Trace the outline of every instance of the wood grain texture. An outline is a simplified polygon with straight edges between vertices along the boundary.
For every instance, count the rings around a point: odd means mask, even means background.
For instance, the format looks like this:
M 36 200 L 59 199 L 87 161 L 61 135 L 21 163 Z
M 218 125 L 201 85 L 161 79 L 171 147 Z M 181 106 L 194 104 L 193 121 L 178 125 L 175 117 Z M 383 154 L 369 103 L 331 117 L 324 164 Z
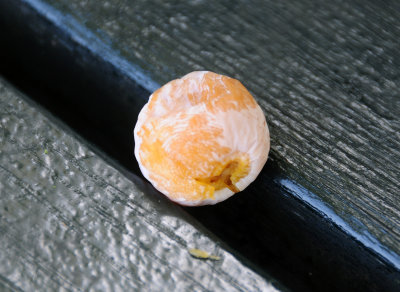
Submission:
M 148 188 L 139 179 L 132 176 L 132 181 L 93 152 L 77 137 L 55 121 L 46 117 L 0 78 L 0 243 L 0 291 L 227 291 L 277 291 L 269 281 L 250 270 L 222 247 L 214 237 L 176 206 Z M 192 258 L 187 250 L 191 247 L 203 249 L 221 257 L 220 261 L 205 261 Z
M 145 3 L 134 1 L 97 2 L 101 6 L 97 7 L 90 1 L 77 1 L 71 6 L 65 1 L 51 1 L 53 5 L 44 7 L 45 1 L 25 0 L 10 2 L 0 0 L 0 23 L 3 39 L 10 40 L 0 47 L 0 54 L 9 65 L 5 73 L 15 72 L 13 81 L 67 122 L 76 130 L 134 172 L 138 170 L 132 154 L 132 130 L 135 118 L 148 95 L 139 84 L 149 89 L 158 87 L 156 79 L 176 78 L 181 69 L 204 68 L 194 63 L 183 63 L 195 57 L 198 63 L 207 57 L 197 57 L 206 47 L 211 50 L 207 58 L 215 70 L 224 65 L 221 61 L 225 53 L 217 54 L 212 37 L 230 39 L 212 28 L 211 23 L 226 34 L 235 32 L 215 25 L 221 20 L 210 19 L 207 14 L 217 15 L 224 12 L 220 19 L 237 19 L 235 13 L 248 20 L 245 31 L 253 36 L 243 36 L 253 47 L 257 42 L 260 47 L 253 56 L 249 52 L 237 50 L 232 56 L 238 56 L 236 67 L 251 65 L 265 74 L 265 64 L 270 65 L 277 60 L 289 60 L 282 68 L 269 67 L 271 75 L 256 79 L 267 84 L 269 78 L 275 78 L 279 94 L 272 94 L 269 87 L 263 88 L 271 99 L 280 115 L 273 121 L 276 135 L 273 139 L 293 139 L 289 136 L 279 137 L 279 131 L 297 133 L 296 140 L 303 129 L 291 129 L 285 126 L 293 118 L 295 124 L 310 122 L 299 120 L 302 115 L 302 96 L 298 94 L 287 99 L 284 93 L 301 81 L 302 75 L 293 76 L 284 83 L 286 70 L 291 73 L 303 58 L 313 69 L 312 58 L 305 59 L 308 41 L 312 41 L 323 47 L 313 51 L 328 50 L 318 38 L 304 41 L 305 36 L 291 33 L 301 21 L 306 24 L 302 32 L 306 35 L 315 29 L 310 19 L 301 18 L 302 13 L 310 10 L 307 15 L 328 13 L 325 23 L 330 19 L 335 24 L 348 20 L 336 29 L 344 34 L 352 34 L 349 28 L 360 23 L 359 10 L 371 10 L 364 17 L 370 17 L 391 42 L 384 41 L 381 47 L 393 47 L 397 27 L 391 14 L 396 14 L 395 9 L 376 9 L 380 4 L 345 3 L 343 9 L 326 4 L 314 7 L 312 3 L 300 1 L 290 5 L 265 2 L 257 6 L 248 6 L 232 1 L 221 11 L 221 2 L 212 4 L 198 1 L 175 5 L 150 1 L 146 11 L 138 11 L 137 7 L 145 9 Z M 271 158 L 255 183 L 229 200 L 217 206 L 185 210 L 194 216 L 242 255 L 296 291 L 399 291 L 399 271 L 390 264 L 398 265 L 398 254 L 370 232 L 375 226 L 364 226 L 356 216 L 346 213 L 349 208 L 336 193 L 322 195 L 302 187 L 299 182 L 306 186 L 310 184 L 324 191 L 326 171 L 311 182 L 304 174 L 314 169 L 306 169 L 315 157 L 308 158 L 307 163 L 293 168 L 291 156 L 282 157 L 282 151 L 288 151 L 293 144 L 272 151 Z M 164 43 L 164 32 L 152 35 L 146 33 L 146 28 L 160 22 L 155 19 L 146 24 L 140 15 L 163 14 L 156 9 L 163 9 L 169 17 L 160 15 L 163 27 L 177 33 L 174 15 L 191 16 L 189 20 L 208 19 L 210 23 L 189 23 L 192 31 L 211 28 L 205 43 L 202 36 L 185 38 L 184 24 L 176 40 L 179 47 L 203 43 L 201 50 L 187 51 L 189 57 L 182 61 L 174 57 L 176 68 L 160 67 L 151 61 L 146 64 L 145 59 L 153 58 L 157 63 L 169 62 L 170 54 L 175 54 L 171 47 L 166 47 L 167 52 L 157 61 L 157 55 Z M 324 76 L 304 91 L 309 91 L 316 84 L 334 92 L 345 84 L 339 71 L 328 78 Z M 330 141 L 332 125 L 324 126 L 324 119 L 312 119 L 313 131 L 317 131 Z M 113 11 L 114 23 L 124 34 L 116 30 L 103 32 L 108 11 Z M 387 90 L 384 95 L 393 105 L 382 108 L 389 116 L 397 111 L 396 95 L 392 100 Z M 339 59 L 355 52 L 346 52 L 349 46 L 340 45 L 337 52 Z M 379 15 L 385 16 L 391 24 L 380 27 L 376 20 Z M 258 76 L 258 72 L 242 70 L 239 74 L 245 74 L 250 81 Z M 356 70 L 363 71 L 363 64 L 346 68 L 349 77 Z M 296 119 L 285 115 L 286 108 L 293 110 L 297 106 Z M 336 147 L 317 141 L 323 151 L 330 151 Z M 261 14 L 270 16 L 255 22 L 251 17 Z M 293 150 L 299 151 L 310 142 L 305 140 Z M 260 31 L 266 31 L 268 40 L 261 41 Z M 342 119 L 351 119 L 347 111 L 341 111 Z M 153 51 L 140 48 L 140 42 L 147 44 Z M 357 211 L 358 216 L 365 216 L 367 221 L 376 219 Z M 395 67 L 386 67 L 395 74 L 390 75 L 396 80 Z M 234 43 L 225 41 L 226 48 L 235 47 Z M 271 49 L 274 55 L 265 53 L 265 61 L 261 53 Z M 334 66 L 334 59 L 329 59 L 326 67 Z M 138 49 L 133 51 L 128 42 L 135 43 Z M 272 27 L 257 27 L 269 24 L 270 19 L 274 20 Z M 389 231 L 386 237 L 393 238 L 397 235 Z M 143 71 L 134 64 L 140 64 L 149 71 Z M 326 107 L 323 101 L 319 100 L 319 109 Z M 355 98 L 362 90 L 355 94 L 349 94 L 348 98 Z M 245 62 L 244 57 L 260 61 Z M 365 126 L 355 126 L 355 133 Z M 364 199 L 361 193 L 358 199 L 362 204 Z M 313 113 L 306 109 L 308 118 Z M 240 29 L 240 25 L 232 24 L 235 28 Z M 389 264 L 377 253 L 389 260 Z M 323 111 L 328 114 L 332 107 Z M 234 40 L 242 38 L 239 33 Z M 257 8 L 263 11 L 248 11 Z M 296 15 L 294 21 L 289 15 Z M 309 87 L 306 81 L 302 87 Z M 301 9 L 296 14 L 293 9 Z M 334 82 L 329 78 L 339 78 Z
M 156 83 L 147 83 L 148 89 L 195 70 L 207 69 L 238 78 L 250 89 L 264 110 L 271 130 L 272 152 L 287 176 L 316 195 L 361 236 L 378 242 L 384 253 L 389 253 L 398 266 L 400 250 L 399 174 L 400 156 L 400 110 L 399 75 L 400 61 L 398 52 L 400 35 L 399 4 L 395 1 L 382 2 L 370 1 L 338 1 L 330 3 L 303 0 L 286 2 L 266 1 L 199 1 L 134 1 L 46 0 L 52 5 L 80 22 L 122 58 L 140 66 Z

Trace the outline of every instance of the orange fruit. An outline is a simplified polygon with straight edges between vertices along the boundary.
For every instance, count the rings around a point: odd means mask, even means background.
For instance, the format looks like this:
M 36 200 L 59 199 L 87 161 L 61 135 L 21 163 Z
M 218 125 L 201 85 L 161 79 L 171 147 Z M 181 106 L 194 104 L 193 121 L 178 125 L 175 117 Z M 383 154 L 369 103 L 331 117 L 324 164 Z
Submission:
M 246 188 L 259 174 L 267 159 L 270 145 L 269 130 L 262 110 L 252 96 L 238 80 L 211 72 L 203 71 L 191 73 L 179 79 L 171 81 L 153 93 L 140 113 L 134 130 L 135 142 L 135 155 L 144 176 L 152 183 L 154 187 L 174 201 L 182 205 L 193 206 L 217 203 Z

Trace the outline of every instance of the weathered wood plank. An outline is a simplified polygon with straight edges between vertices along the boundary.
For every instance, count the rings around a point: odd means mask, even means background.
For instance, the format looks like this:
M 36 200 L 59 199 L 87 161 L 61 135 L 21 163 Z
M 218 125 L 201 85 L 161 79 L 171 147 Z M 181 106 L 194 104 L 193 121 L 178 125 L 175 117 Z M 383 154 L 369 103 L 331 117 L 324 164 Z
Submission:
M 159 1 L 142 2 L 122 1 L 105 2 L 79 1 L 54 1 L 28 1 L 22 13 L 5 13 L 0 22 L 11 17 L 11 52 L 17 43 L 23 45 L 16 57 L 23 60 L 15 72 L 20 75 L 29 60 L 34 89 L 50 88 L 56 92 L 57 102 L 48 102 L 65 119 L 80 117 L 81 124 L 77 128 L 89 138 L 94 131 L 105 136 L 96 141 L 123 164 L 132 166 L 132 145 L 128 143 L 135 117 L 146 96 L 139 92 L 129 78 L 152 90 L 156 85 L 139 74 L 134 64 L 140 64 L 158 84 L 194 69 L 210 69 L 238 77 L 259 96 L 273 130 L 274 140 L 272 158 L 256 183 L 245 192 L 216 207 L 188 210 L 233 247 L 257 264 L 288 282 L 297 290 L 324 290 L 397 291 L 399 273 L 378 256 L 372 254 L 361 245 L 367 246 L 397 266 L 399 262 L 396 250 L 396 216 L 388 219 L 385 237 L 392 240 L 393 245 L 385 245 L 376 224 L 381 217 L 387 216 L 384 205 L 366 214 L 352 202 L 377 207 L 377 202 L 358 192 L 352 197 L 340 181 L 348 178 L 350 188 L 355 185 L 354 175 L 360 176 L 360 160 L 354 156 L 347 157 L 336 148 L 349 133 L 359 144 L 351 140 L 345 141 L 355 155 L 364 155 L 379 138 L 370 136 L 365 129 L 371 126 L 364 123 L 369 116 L 382 127 L 381 134 L 392 133 L 398 123 L 395 115 L 393 129 L 389 129 L 362 102 L 369 96 L 383 100 L 379 112 L 389 117 L 398 111 L 396 95 L 392 98 L 388 89 L 381 96 L 368 87 L 376 76 L 367 66 L 371 59 L 388 84 L 397 84 L 394 47 L 397 39 L 396 9 L 373 9 L 380 4 L 348 2 L 339 7 L 326 2 L 315 8 L 313 2 L 302 1 L 289 4 L 263 2 L 248 7 L 240 1 L 208 4 L 200 1 L 174 5 Z M 375 49 L 383 53 L 366 58 L 365 67 L 358 57 L 369 42 L 382 44 Z M 398 159 L 396 152 L 391 152 L 384 142 L 382 150 L 393 158 L 392 169 Z M 28 17 L 32 25 L 16 27 L 16 21 Z M 61 10 L 45 10 L 38 4 L 51 3 Z M 25 31 L 33 31 L 33 40 L 24 43 Z M 372 195 L 379 186 L 365 180 Z M 371 155 L 373 170 L 383 166 Z M 32 3 L 36 9 L 34 18 L 26 10 Z M 356 85 L 358 73 L 367 84 Z M 113 69 L 104 66 L 103 62 L 113 64 Z M 11 6 L 5 0 L 3 11 Z M 373 34 L 361 37 L 371 29 Z M 388 193 L 389 201 L 397 199 Z M 314 194 L 300 186 L 308 186 Z M 347 212 L 354 208 L 355 216 Z M 337 225 L 348 234 L 339 232 Z M 86 50 L 98 57 L 88 56 Z M 376 20 L 383 16 L 382 24 Z M 60 29 L 47 29 L 54 25 Z M 386 192 L 383 187 L 378 194 Z M 373 224 L 363 224 L 362 220 Z M 343 42 L 337 41 L 346 36 Z
M 400 242 L 399 181 L 400 133 L 399 52 L 400 25 L 398 2 L 393 1 L 386 5 L 373 1 L 346 1 L 316 4 L 315 1 L 296 1 L 288 3 L 277 3 L 273 1 L 218 1 L 211 4 L 205 1 L 172 2 L 158 1 L 81 1 L 48 0 L 30 2 L 36 4 L 47 3 L 72 16 L 119 56 L 146 70 L 159 85 L 193 70 L 209 69 L 239 78 L 253 92 L 263 108 L 271 128 L 273 154 L 288 177 L 311 191 L 330 206 L 352 229 L 378 240 L 381 248 L 399 267 Z M 155 83 L 141 81 L 149 89 L 154 89 Z
M 138 291 L 277 291 L 269 281 L 247 268 L 221 246 L 212 235 L 176 206 L 148 188 L 139 179 L 132 176 L 133 181 L 128 179 L 103 159 L 94 153 L 77 137 L 64 127 L 46 117 L 8 84 L 0 79 L 0 279 L 0 287 L 14 291 Z M 205 261 L 192 258 L 188 252 L 188 247 L 197 247 L 221 256 L 221 261 Z

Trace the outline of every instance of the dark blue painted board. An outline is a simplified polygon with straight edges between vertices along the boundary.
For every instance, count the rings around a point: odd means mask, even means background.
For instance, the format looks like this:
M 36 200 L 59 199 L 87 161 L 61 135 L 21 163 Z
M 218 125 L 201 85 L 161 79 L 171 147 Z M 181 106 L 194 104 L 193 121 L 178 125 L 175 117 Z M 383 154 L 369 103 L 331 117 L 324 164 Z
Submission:
M 37 91 L 37 81 L 28 86 L 36 92 L 36 96 L 86 136 L 135 172 L 137 167 L 131 154 L 132 144 L 131 132 L 138 111 L 145 101 L 148 94 L 160 84 L 193 70 L 208 69 L 239 78 L 254 94 L 265 111 L 272 133 L 272 158 L 260 177 L 250 189 L 220 206 L 188 210 L 218 235 L 263 269 L 274 272 L 295 287 L 317 289 L 329 283 L 333 290 L 358 284 L 360 288 L 380 289 L 370 283 L 390 283 L 397 285 L 395 267 L 399 268 L 399 219 L 398 200 L 399 138 L 398 48 L 399 25 L 397 4 L 385 5 L 369 2 L 316 3 L 312 1 L 285 3 L 232 1 L 209 4 L 204 1 L 177 3 L 158 1 L 58 1 L 32 1 L 8 23 L 16 24 L 19 15 L 21 27 L 10 31 L 11 47 L 33 36 L 39 36 L 25 42 L 38 47 L 29 54 L 23 50 L 15 54 L 22 65 L 31 64 L 25 71 L 29 76 L 36 67 L 36 78 L 44 89 Z M 247 218 L 237 228 L 251 235 L 237 234 L 226 226 L 238 213 Z M 33 7 L 36 21 L 47 19 L 42 26 L 24 26 L 23 19 Z M 43 92 L 55 92 L 58 97 L 57 103 L 46 99 Z M 17 83 L 18 74 L 6 70 Z M 46 51 L 41 59 L 30 58 Z M 15 38 L 15 31 L 20 32 L 23 38 Z M 274 261 L 268 256 L 279 254 Z M 294 239 L 290 236 L 299 230 Z

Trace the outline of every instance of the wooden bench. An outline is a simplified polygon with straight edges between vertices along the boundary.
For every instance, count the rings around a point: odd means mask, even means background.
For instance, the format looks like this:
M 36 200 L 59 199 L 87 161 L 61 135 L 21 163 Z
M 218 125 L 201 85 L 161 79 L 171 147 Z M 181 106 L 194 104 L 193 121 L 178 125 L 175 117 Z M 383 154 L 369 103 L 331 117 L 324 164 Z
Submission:
M 276 291 L 271 282 L 250 270 L 229 253 L 218 240 L 175 205 L 147 186 L 139 179 L 116 166 L 91 150 L 82 140 L 56 121 L 48 113 L 44 113 L 7 83 L 0 79 L 1 152 L 0 161 L 1 213 L 0 222 L 0 288 L 15 291 L 82 291 L 129 291 L 137 290 L 156 291 L 198 291 L 219 289 L 228 291 Z M 205 250 L 220 257 L 217 261 L 198 260 L 189 255 L 190 248 Z
M 396 291 L 400 286 L 400 224 L 399 197 L 400 134 L 399 53 L 399 8 L 397 3 L 385 5 L 371 1 L 347 1 L 339 4 L 308 1 L 275 2 L 271 1 L 218 1 L 211 4 L 204 1 L 190 1 L 174 5 L 164 1 L 144 2 L 128 1 L 29 0 L 12 2 L 0 1 L 0 21 L 6 42 L 1 49 L 5 76 L 129 170 L 140 176 L 133 154 L 132 130 L 138 112 L 146 101 L 148 94 L 161 84 L 195 70 L 210 70 L 238 78 L 250 89 L 264 110 L 271 130 L 272 144 L 271 158 L 257 181 L 244 192 L 217 206 L 185 210 L 223 241 L 256 272 L 269 274 L 292 290 L 325 290 Z

